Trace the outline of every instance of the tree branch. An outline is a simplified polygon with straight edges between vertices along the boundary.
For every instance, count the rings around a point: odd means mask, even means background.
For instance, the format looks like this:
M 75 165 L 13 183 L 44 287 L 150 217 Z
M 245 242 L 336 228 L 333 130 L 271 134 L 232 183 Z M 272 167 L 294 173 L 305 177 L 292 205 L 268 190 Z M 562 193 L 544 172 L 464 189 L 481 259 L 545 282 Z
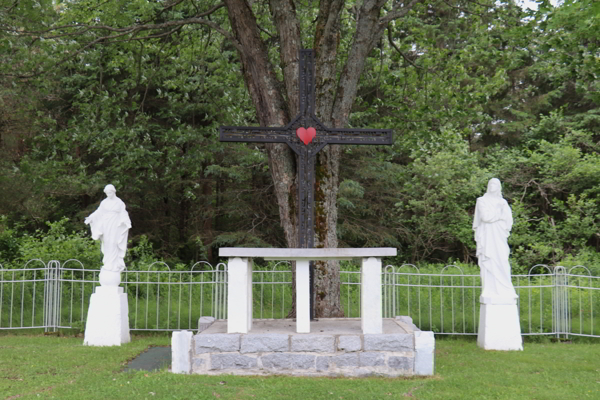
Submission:
M 231 33 L 227 31 L 217 24 L 211 21 L 195 17 L 177 21 L 171 21 L 160 24 L 150 24 L 140 25 L 124 28 L 116 28 L 104 26 L 76 25 L 87 28 L 82 32 L 77 32 L 80 34 L 92 30 L 99 30 L 103 29 L 116 33 L 112 35 L 101 36 L 90 42 L 81 48 L 65 57 L 52 66 L 59 66 L 72 59 L 85 50 L 90 48 L 101 42 L 111 43 L 124 36 L 133 35 L 143 31 L 158 30 L 170 28 L 169 32 L 151 35 L 141 38 L 130 38 L 126 40 L 119 40 L 120 42 L 131 40 L 141 40 L 145 38 L 154 38 L 167 36 L 180 29 L 185 25 L 197 24 L 206 25 L 215 30 L 231 41 L 236 48 L 240 51 L 244 50 L 241 44 L 235 39 Z M 44 74 L 47 70 L 43 70 L 36 73 L 27 75 L 4 75 L 7 76 L 15 76 L 22 79 L 35 77 Z M 61 35 L 63 36 L 72 35 L 72 33 Z M 40 37 L 35 37 L 36 40 Z
M 337 89 L 332 119 L 335 127 L 343 127 L 347 125 L 352 105 L 355 98 L 358 87 L 358 82 L 364 68 L 368 54 L 371 50 L 383 32 L 379 22 L 379 15 L 385 2 L 381 0 L 364 0 L 357 12 L 356 28 L 348 57 L 341 74 Z
M 387 28 L 388 33 L 387 36 L 389 44 L 403 57 L 405 61 L 406 61 L 414 67 L 417 68 L 421 69 L 423 67 L 418 66 L 403 53 L 397 46 L 394 42 L 393 40 L 392 33 L 392 28 L 391 24 L 388 24 L 388 30 Z
M 446 4 L 448 7 L 456 9 L 466 14 L 476 15 L 480 17 L 485 17 L 485 15 L 477 13 L 472 12 L 459 6 L 455 6 L 451 4 L 446 0 L 442 0 L 442 2 Z M 482 6 L 484 5 L 482 5 L 478 3 L 473 3 Z M 483 6 L 485 7 L 489 7 L 490 6 Z
M 316 96 L 319 100 L 316 105 L 316 111 L 321 120 L 327 124 L 331 122 L 333 108 L 335 96 L 337 79 L 336 78 L 338 39 L 340 28 L 341 13 L 345 2 L 344 0 L 323 0 L 320 2 L 319 13 L 317 17 L 314 42 L 316 71 Z
M 356 29 L 348 58 L 341 75 L 336 96 L 333 120 L 336 126 L 343 126 L 347 124 L 351 108 L 356 95 L 359 79 L 361 75 L 369 53 L 381 38 L 388 23 L 393 20 L 404 16 L 418 3 L 423 0 L 413 0 L 409 3 L 401 7 L 397 2 L 389 13 L 380 18 L 381 10 L 385 4 L 386 0 L 364 0 L 357 14 Z
M 193 23 L 197 23 L 206 24 L 213 21 L 204 20 L 200 19 L 213 13 L 224 6 L 224 3 L 220 3 L 207 11 L 196 15 L 192 17 L 176 21 L 170 21 L 159 24 L 140 24 L 122 28 L 117 28 L 106 25 L 72 24 L 52 27 L 45 30 L 35 31 L 27 31 L 12 27 L 5 24 L 0 24 L 0 27 L 7 32 L 17 33 L 23 36 L 42 36 L 43 34 L 70 28 L 85 28 L 88 30 L 101 30 L 113 32 L 129 32 L 143 30 L 161 29 L 176 25 L 183 25 Z M 59 37 L 62 35 L 56 35 L 58 36 L 44 37 L 44 39 L 49 39 Z M 62 34 L 63 36 L 67 34 Z
M 297 113 L 299 108 L 298 94 L 298 53 L 302 46 L 300 25 L 296 13 L 294 4 L 292 0 L 270 0 L 269 3 L 274 22 L 279 36 L 279 42 L 281 47 L 280 56 L 281 67 L 283 70 L 284 83 L 287 96 L 287 103 L 289 107 L 289 118 L 291 118 Z
M 418 3 L 423 0 L 412 0 L 405 6 L 403 2 L 401 8 L 401 3 L 397 3 L 393 6 L 392 10 L 385 15 L 385 16 L 380 19 L 380 24 L 386 25 L 392 20 L 400 18 L 404 16 Z

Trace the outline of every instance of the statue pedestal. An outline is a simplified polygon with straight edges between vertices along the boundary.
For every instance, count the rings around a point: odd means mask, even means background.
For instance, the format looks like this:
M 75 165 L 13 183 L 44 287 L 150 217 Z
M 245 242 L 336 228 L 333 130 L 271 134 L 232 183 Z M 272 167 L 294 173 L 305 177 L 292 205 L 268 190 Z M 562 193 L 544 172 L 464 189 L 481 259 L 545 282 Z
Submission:
M 114 286 L 98 286 L 93 294 L 91 295 L 84 338 L 84 345 L 97 346 L 120 346 L 121 344 L 130 342 L 129 324 L 128 315 L 128 301 L 127 296 L 124 292 L 122 287 Z
M 480 314 L 478 335 L 477 342 L 478 346 L 486 350 L 523 350 L 523 345 L 516 299 L 480 297 Z

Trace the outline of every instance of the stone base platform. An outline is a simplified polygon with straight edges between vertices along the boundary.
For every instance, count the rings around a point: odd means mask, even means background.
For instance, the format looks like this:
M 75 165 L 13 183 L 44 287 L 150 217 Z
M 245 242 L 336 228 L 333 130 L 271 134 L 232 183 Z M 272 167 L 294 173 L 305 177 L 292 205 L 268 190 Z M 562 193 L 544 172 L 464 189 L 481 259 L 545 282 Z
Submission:
M 311 333 L 297 333 L 295 320 L 253 320 L 251 332 L 244 334 L 227 334 L 227 321 L 217 321 L 195 336 L 189 331 L 174 332 L 172 340 L 172 372 L 211 375 L 227 374 L 242 375 L 342 376 L 358 377 L 365 376 L 389 376 L 434 375 L 434 349 L 435 345 L 433 332 L 423 332 L 413 325 L 410 317 L 397 317 L 393 319 L 383 319 L 383 334 L 362 334 L 361 319 L 321 319 L 310 322 Z

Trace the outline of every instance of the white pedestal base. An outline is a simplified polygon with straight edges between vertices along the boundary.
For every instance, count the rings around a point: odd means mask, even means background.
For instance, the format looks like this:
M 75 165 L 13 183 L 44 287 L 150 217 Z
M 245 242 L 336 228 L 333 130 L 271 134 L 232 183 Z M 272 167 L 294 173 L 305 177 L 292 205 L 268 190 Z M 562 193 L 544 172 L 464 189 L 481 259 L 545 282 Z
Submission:
M 97 346 L 120 346 L 121 344 L 130 342 L 129 324 L 128 315 L 128 301 L 127 296 L 123 291 L 123 287 L 109 287 L 101 286 L 96 288 L 96 292 L 91 295 L 84 338 L 84 345 Z
M 502 299 L 484 298 L 483 296 L 480 300 L 481 305 L 480 310 L 479 329 L 477 342 L 478 346 L 486 350 L 523 350 L 523 343 L 522 339 L 516 299 Z

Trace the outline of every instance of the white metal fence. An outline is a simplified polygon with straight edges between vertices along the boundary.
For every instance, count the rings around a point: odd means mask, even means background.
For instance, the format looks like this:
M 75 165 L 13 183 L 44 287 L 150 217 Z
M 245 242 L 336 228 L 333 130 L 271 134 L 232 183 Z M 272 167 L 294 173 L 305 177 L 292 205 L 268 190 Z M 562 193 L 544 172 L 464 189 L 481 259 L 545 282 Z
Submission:
M 465 274 L 460 267 L 453 265 L 446 266 L 438 273 L 421 272 L 415 265 L 406 264 L 399 267 L 386 266 L 384 276 L 384 316 L 407 315 L 412 317 L 415 324 L 423 330 L 431 330 L 439 334 L 468 335 L 477 334 L 479 319 L 479 297 L 481 293 L 481 284 L 480 275 Z M 552 335 L 557 337 L 580 336 L 600 337 L 600 323 L 598 312 L 600 308 L 600 277 L 594 276 L 584 265 L 567 268 L 560 266 L 551 268 L 546 265 L 536 265 L 530 269 L 528 275 L 512 275 L 512 282 L 519 297 L 518 304 L 522 335 Z
M 42 328 L 49 332 L 62 328 L 82 328 L 88 311 L 90 296 L 99 284 L 99 270 L 85 269 L 79 260 L 69 260 L 63 263 L 51 261 L 46 264 L 41 260 L 31 260 L 22 269 L 7 269 L 0 267 L 0 329 L 27 329 Z M 219 318 L 225 318 L 226 291 L 226 267 L 223 263 L 213 267 L 205 262 L 196 263 L 189 271 L 173 271 L 164 263 L 152 263 L 145 270 L 127 271 L 122 272 L 122 285 L 128 296 L 130 329 L 146 331 L 169 331 L 181 329 L 195 329 L 200 316 L 210 315 Z
M 124 290 L 128 294 L 130 328 L 134 330 L 165 331 L 196 328 L 199 316 L 213 316 L 218 319 L 226 318 L 227 281 L 226 264 L 219 264 L 214 267 L 205 262 L 198 262 L 189 270 L 171 270 L 165 263 L 154 263 L 143 270 L 125 271 L 122 275 Z M 37 328 L 54 331 L 61 328 L 83 328 L 91 294 L 98 283 L 99 270 L 86 269 L 77 259 L 66 262 L 31 260 L 22 269 L 3 269 L 0 265 L 0 329 L 26 329 Z M 414 265 L 407 264 L 400 266 L 386 266 L 383 271 L 383 316 L 409 315 L 421 330 L 431 330 L 439 334 L 472 335 L 477 333 L 479 315 L 480 275 L 465 274 L 458 266 L 450 265 L 435 273 L 420 270 Z M 536 265 L 525 275 L 513 275 L 513 283 L 519 296 L 518 305 L 523 335 L 584 336 L 600 337 L 600 324 L 596 310 L 600 309 L 600 277 L 593 276 L 587 268 L 580 266 L 570 268 Z M 281 262 L 267 268 L 254 268 L 254 318 L 286 318 L 292 303 L 292 273 L 289 262 Z M 346 317 L 360 317 L 360 274 L 358 266 L 346 264 L 341 273 L 342 286 L 341 295 Z

